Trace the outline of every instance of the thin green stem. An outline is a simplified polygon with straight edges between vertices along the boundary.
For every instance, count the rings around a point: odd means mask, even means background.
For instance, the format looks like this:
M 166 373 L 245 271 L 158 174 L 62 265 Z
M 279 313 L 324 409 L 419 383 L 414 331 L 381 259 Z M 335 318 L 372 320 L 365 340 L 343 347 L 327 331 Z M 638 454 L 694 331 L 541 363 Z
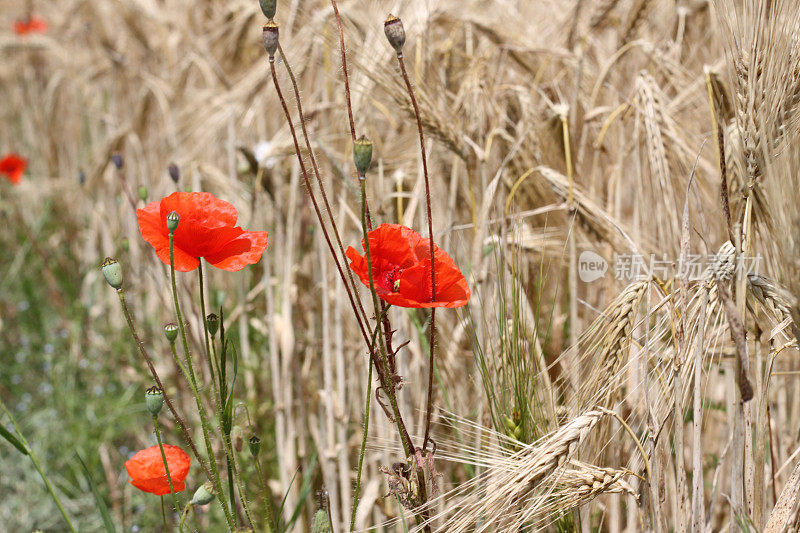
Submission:
M 158 387 L 162 392 L 165 403 L 181 429 L 185 440 L 198 460 L 208 479 L 214 483 L 214 479 L 208 466 L 200 454 L 182 418 L 178 413 L 173 404 L 155 369 L 152 359 L 146 350 L 135 328 L 132 316 L 128 307 L 123 289 L 118 289 L 117 292 L 121 303 L 122 309 L 128 325 L 129 330 Z M 175 355 L 174 348 L 173 343 L 173 355 Z
M 218 496 L 226 518 L 227 523 L 230 529 L 234 529 L 234 521 L 227 504 L 227 500 L 224 495 L 217 464 L 210 438 L 208 426 L 208 421 L 204 405 L 200 397 L 187 340 L 185 325 L 179 302 L 177 289 L 174 258 L 174 232 L 170 232 L 169 237 L 171 282 L 174 304 L 185 355 L 186 363 L 189 370 L 190 383 L 194 394 L 200 417 L 201 425 L 212 475 L 212 480 L 218 492 Z
M 164 499 L 163 495 L 161 495 L 160 498 L 161 505 L 162 519 L 164 530 L 165 532 L 168 531 L 168 527 Z M 166 466 L 166 461 L 165 464 Z
M 61 502 L 48 478 L 41 467 L 37 456 L 28 443 L 21 431 L 16 420 L 0 398 L 0 406 L 9 418 L 13 426 L 19 440 L 23 445 L 34 466 L 42 479 L 51 497 L 58 508 L 70 531 L 76 533 L 76 530 L 69 518 Z
M 353 531 L 355 527 L 356 514 L 360 491 L 362 472 L 369 427 L 371 398 L 372 396 L 372 388 L 371 384 L 373 373 L 373 365 L 369 364 L 368 378 L 366 387 L 365 414 L 363 434 L 359 456 L 352 509 L 352 514 L 350 524 L 350 531 Z
M 153 421 L 154 429 L 164 465 L 166 474 L 175 511 L 179 512 L 181 508 L 178 502 L 177 496 L 175 492 L 174 487 L 165 453 L 158 423 L 158 419 L 157 415 L 153 415 Z M 162 508 L 163 506 L 163 495 L 162 497 Z M 165 526 L 166 528 L 166 521 Z
M 203 259 L 200 258 L 198 267 L 200 296 L 203 330 L 204 328 L 205 351 L 211 377 L 212 387 L 217 411 L 221 413 L 221 399 L 218 387 L 216 383 L 214 363 L 212 359 L 212 352 L 210 348 L 210 337 L 206 319 L 207 315 L 206 312 L 203 267 Z
M 258 456 L 254 458 L 257 472 L 264 496 L 267 533 L 277 533 L 278 530 L 273 517 L 272 508 L 271 494 L 265 480 Z
M 191 502 L 187 503 L 181 515 L 179 523 L 179 528 L 181 528 L 182 529 L 185 525 L 186 519 L 188 516 L 188 514 L 192 504 L 190 503 Z
M 389 362 L 384 343 L 380 341 L 379 346 L 383 372 L 379 372 L 382 388 L 389 398 L 395 420 L 404 450 L 407 457 L 413 454 L 414 450 L 413 444 L 402 420 L 395 392 L 395 388 L 389 370 Z M 374 283 L 366 213 L 366 180 L 364 176 L 360 176 L 362 204 L 362 228 L 370 287 L 374 311 L 378 324 L 380 324 L 380 307 Z

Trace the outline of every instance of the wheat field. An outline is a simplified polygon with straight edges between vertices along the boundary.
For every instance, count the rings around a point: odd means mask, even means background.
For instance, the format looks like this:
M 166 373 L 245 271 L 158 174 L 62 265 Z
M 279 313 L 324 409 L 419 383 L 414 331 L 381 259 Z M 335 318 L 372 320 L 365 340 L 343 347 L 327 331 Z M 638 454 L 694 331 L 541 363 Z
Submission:
M 0 498 L 0 531 L 241 531 L 633 532 L 800 531 L 800 305 L 800 10 L 794 0 L 526 0 L 456 1 L 277 0 L 280 46 L 271 63 L 261 38 L 267 19 L 257 0 L 0 0 L 0 156 L 17 152 L 29 161 L 19 184 L 0 178 Z M 363 134 L 374 143 L 364 189 L 372 222 L 408 226 L 449 254 L 469 284 L 469 303 L 456 309 L 408 309 L 371 300 L 370 284 L 353 278 L 343 248 L 361 246 L 364 224 L 359 174 L 353 162 L 354 139 Z M 206 191 L 234 205 L 244 229 L 270 232 L 261 260 L 235 273 L 207 267 L 202 291 L 192 272 L 173 273 L 142 237 L 136 211 L 177 191 Z M 189 451 L 186 435 L 197 442 L 181 502 L 136 490 L 124 465 L 136 451 L 163 441 Z M 220 311 L 236 370 L 217 381 L 203 318 L 207 310 Z M 143 399 L 156 374 L 183 421 L 165 410 L 152 421 Z M 107 285 L 100 264 L 115 257 L 124 272 L 124 300 Z M 383 28 L 390 12 L 402 19 L 406 39 L 399 59 Z M 185 358 L 175 356 L 162 328 L 171 321 L 186 329 Z M 47 21 L 46 31 L 19 32 L 15 23 L 35 16 Z M 188 503 L 204 481 L 215 487 L 214 502 Z M 393 374 L 382 367 L 376 345 L 387 351 Z M 196 388 L 182 365 L 195 357 Z M 261 440 L 259 452 L 247 453 L 252 436 Z

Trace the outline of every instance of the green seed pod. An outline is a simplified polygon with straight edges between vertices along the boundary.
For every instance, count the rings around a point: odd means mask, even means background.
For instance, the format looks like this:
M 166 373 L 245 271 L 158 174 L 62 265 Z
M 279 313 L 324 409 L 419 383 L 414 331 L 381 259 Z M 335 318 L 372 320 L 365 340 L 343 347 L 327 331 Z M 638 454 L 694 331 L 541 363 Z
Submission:
M 142 185 L 138 187 L 138 193 L 139 197 L 142 201 L 146 201 L 148 196 L 148 191 L 147 187 Z
M 145 399 L 146 407 L 153 417 L 158 416 L 162 408 L 164 400 L 163 391 L 156 386 L 152 386 L 146 390 Z
M 215 498 L 215 493 L 212 482 L 206 482 L 196 490 L 190 503 L 194 505 L 205 505 L 211 503 Z
M 123 251 L 128 251 L 130 248 L 130 242 L 128 238 L 123 238 L 121 242 L 121 247 Z
M 270 59 L 273 59 L 279 43 L 279 32 L 278 25 L 273 21 L 271 20 L 264 25 L 262 34 L 264 47 L 268 53 Z
M 177 184 L 180 178 L 180 174 L 179 167 L 175 164 L 173 163 L 168 166 L 168 172 L 170 177 L 173 181 L 173 182 Z
M 219 317 L 214 312 L 206 316 L 206 325 L 209 333 L 213 338 L 219 329 L 220 321 Z
M 123 276 L 121 266 L 116 259 L 107 257 L 101 265 L 101 269 L 104 276 L 109 285 L 118 290 L 121 288 L 123 281 Z
M 167 228 L 171 233 L 175 231 L 178 227 L 180 219 L 180 215 L 175 211 L 173 211 L 168 214 L 166 218 L 166 222 Z
M 354 142 L 353 151 L 353 157 L 356 168 L 358 172 L 359 176 L 364 176 L 369 168 L 372 156 L 373 148 L 373 143 L 363 135 Z
M 330 533 L 332 530 L 331 526 L 327 512 L 323 509 L 318 509 L 315 515 L 312 529 L 312 533 Z
M 263 13 L 268 20 L 272 20 L 274 18 L 276 11 L 276 6 L 277 0 L 259 0 L 260 6 Z
M 174 323 L 169 323 L 164 326 L 165 335 L 170 343 L 170 344 L 174 344 L 176 340 L 178 333 L 178 325 Z
M 250 437 L 248 444 L 250 452 L 253 458 L 257 458 L 259 454 L 261 445 L 261 441 L 259 437 L 254 435 Z
M 398 55 L 402 55 L 402 51 L 406 38 L 404 28 L 401 20 L 390 13 L 384 23 L 384 29 L 387 39 Z

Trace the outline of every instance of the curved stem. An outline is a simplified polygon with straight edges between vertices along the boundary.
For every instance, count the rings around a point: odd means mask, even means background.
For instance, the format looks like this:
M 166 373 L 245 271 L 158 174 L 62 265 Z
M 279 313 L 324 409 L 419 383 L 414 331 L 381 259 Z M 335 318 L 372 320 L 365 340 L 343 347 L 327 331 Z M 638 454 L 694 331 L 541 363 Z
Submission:
M 429 242 L 429 246 L 431 277 L 431 302 L 436 301 L 435 261 L 434 240 L 432 225 L 431 198 L 426 153 L 422 123 L 418 105 L 405 66 L 402 52 L 398 52 L 397 57 L 400 68 L 414 111 L 418 131 L 426 195 L 426 202 Z M 427 449 L 431 421 L 434 363 L 435 319 L 436 307 L 431 308 L 429 351 L 428 386 L 426 408 L 426 420 L 423 444 L 423 451 Z

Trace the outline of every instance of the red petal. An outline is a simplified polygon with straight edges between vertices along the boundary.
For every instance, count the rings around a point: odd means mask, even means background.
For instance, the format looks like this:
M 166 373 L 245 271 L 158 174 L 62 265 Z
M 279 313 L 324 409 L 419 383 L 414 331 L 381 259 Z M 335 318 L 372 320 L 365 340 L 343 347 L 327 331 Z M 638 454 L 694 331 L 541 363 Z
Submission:
M 160 215 L 164 228 L 166 232 L 166 217 L 170 212 L 175 211 L 180 215 L 181 219 L 175 234 L 175 246 L 195 258 L 211 255 L 221 249 L 229 242 L 242 234 L 243 230 L 234 226 L 239 215 L 233 205 L 204 192 L 176 192 L 161 200 Z
M 141 234 L 144 239 L 153 246 L 160 260 L 164 263 L 170 265 L 169 240 L 165 219 L 162 222 L 160 214 L 161 210 L 160 205 L 161 202 L 156 201 L 148 204 L 142 209 L 137 209 L 137 217 Z M 187 253 L 176 245 L 174 249 L 175 270 L 185 272 L 193 270 L 197 268 L 199 264 L 199 260 L 195 257 Z
M 216 252 L 214 254 L 205 256 L 206 260 L 212 265 L 218 268 L 232 272 L 241 270 L 247 265 L 256 263 L 260 260 L 267 245 L 268 233 L 263 231 L 257 231 L 253 232 L 244 232 L 236 239 L 229 242 Z
M 131 479 L 131 484 L 144 491 L 159 495 L 170 493 L 169 484 L 160 449 L 157 445 L 139 451 L 124 464 Z M 191 461 L 190 457 L 180 447 L 164 444 L 164 451 L 175 491 L 184 490 L 185 486 L 184 481 L 189 472 Z

